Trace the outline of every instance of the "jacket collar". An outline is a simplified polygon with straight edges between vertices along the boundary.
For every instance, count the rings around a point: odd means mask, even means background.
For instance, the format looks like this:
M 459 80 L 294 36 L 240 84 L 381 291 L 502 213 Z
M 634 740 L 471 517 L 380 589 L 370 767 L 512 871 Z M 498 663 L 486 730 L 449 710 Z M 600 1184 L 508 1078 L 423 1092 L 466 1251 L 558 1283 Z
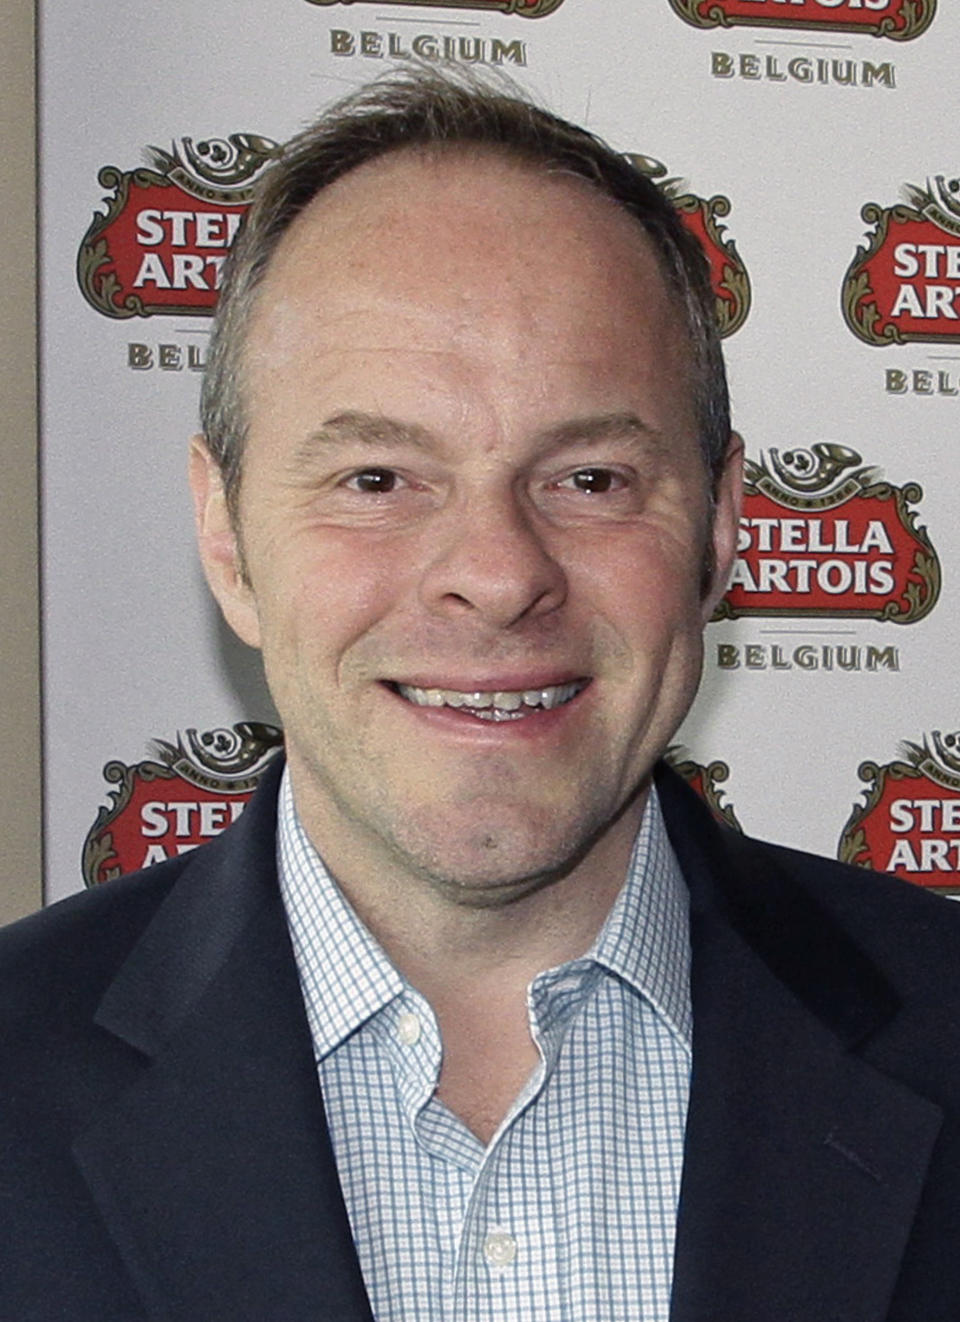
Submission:
M 853 1322 L 879 1322 L 886 1314 L 942 1117 L 939 1108 L 870 1064 L 866 1049 L 873 1037 L 897 1032 L 898 999 L 874 963 L 780 862 L 778 852 L 717 826 L 704 806 L 669 773 L 660 773 L 659 785 L 671 838 L 690 885 L 694 1035 L 693 1069 L 676 1248 L 672 1322 L 710 1322 L 721 1317 L 744 1322 L 842 1317 Z

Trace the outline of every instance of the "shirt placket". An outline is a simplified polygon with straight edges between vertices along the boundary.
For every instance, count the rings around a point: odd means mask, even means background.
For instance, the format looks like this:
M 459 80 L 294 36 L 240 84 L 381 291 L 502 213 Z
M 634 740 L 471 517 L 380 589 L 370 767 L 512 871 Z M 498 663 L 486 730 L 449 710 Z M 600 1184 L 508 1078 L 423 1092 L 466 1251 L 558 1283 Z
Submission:
M 421 1182 L 423 1225 L 411 1227 L 411 1234 L 421 1233 L 439 1259 L 443 1317 L 451 1316 L 456 1262 L 466 1210 L 483 1154 L 483 1146 L 435 1097 L 441 1062 L 441 1047 L 438 1025 L 429 1004 L 410 988 L 387 1008 L 378 1027 L 378 1037 L 389 1061 L 403 1118 L 419 1157 L 416 1174 Z
M 514 1322 L 521 1317 L 552 1318 L 560 1318 L 557 1287 L 558 1265 L 557 1221 L 553 1213 L 553 1182 L 548 1095 L 566 1032 L 593 985 L 599 971 L 586 961 L 541 975 L 528 989 L 528 1014 L 531 1032 L 542 1061 L 520 1094 L 500 1129 L 483 1155 L 466 1210 L 458 1255 L 452 1315 L 453 1322 Z

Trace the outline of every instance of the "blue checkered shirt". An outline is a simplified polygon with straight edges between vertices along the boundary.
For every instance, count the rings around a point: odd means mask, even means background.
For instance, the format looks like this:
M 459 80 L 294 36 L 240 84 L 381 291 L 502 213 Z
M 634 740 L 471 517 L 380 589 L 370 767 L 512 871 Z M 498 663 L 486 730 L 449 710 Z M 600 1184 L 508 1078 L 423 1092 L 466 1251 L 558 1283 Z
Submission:
M 538 975 L 527 989 L 529 1025 L 542 1060 L 486 1148 L 434 1095 L 440 1073 L 441 1043 L 432 1008 L 397 971 L 331 879 L 297 818 L 287 776 L 281 786 L 278 839 L 280 878 L 339 1175 L 364 1280 L 379 1322 L 667 1322 L 691 1059 L 688 904 L 686 887 L 667 837 L 655 791 L 650 795 L 624 887 L 589 953 Z

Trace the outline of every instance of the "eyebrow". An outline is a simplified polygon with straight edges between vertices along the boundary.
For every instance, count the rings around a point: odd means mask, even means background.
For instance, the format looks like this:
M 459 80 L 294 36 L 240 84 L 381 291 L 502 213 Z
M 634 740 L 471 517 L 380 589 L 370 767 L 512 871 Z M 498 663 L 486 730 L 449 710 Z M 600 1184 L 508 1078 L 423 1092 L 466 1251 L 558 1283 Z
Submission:
M 294 455 L 294 463 L 309 461 L 319 448 L 356 443 L 394 447 L 411 447 L 424 450 L 430 448 L 431 433 L 419 425 L 406 423 L 378 414 L 347 410 L 325 420 L 317 430 L 308 434 L 298 446 Z
M 537 435 L 538 446 L 547 451 L 558 450 L 570 445 L 601 442 L 606 440 L 635 439 L 655 448 L 659 448 L 663 441 L 662 433 L 647 424 L 633 412 L 614 412 L 571 419 L 546 429 Z
M 437 441 L 433 433 L 420 425 L 362 411 L 346 410 L 327 418 L 317 430 L 308 434 L 298 446 L 293 457 L 295 465 L 307 462 L 316 455 L 318 448 L 356 443 L 399 448 L 410 447 L 420 450 L 436 449 Z M 657 451 L 663 444 L 663 435 L 632 412 L 613 412 L 569 419 L 544 429 L 534 436 L 535 448 L 542 453 L 550 453 L 577 444 L 589 444 L 618 439 L 637 440 Z

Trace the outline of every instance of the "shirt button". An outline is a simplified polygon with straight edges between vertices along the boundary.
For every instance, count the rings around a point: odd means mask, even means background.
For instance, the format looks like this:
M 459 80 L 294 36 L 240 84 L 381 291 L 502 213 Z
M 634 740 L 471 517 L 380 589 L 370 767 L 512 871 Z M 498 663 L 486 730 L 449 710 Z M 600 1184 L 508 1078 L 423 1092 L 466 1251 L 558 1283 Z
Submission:
M 492 1266 L 505 1267 L 512 1263 L 517 1254 L 517 1243 L 513 1236 L 502 1230 L 493 1230 L 487 1234 L 483 1246 L 483 1252 L 486 1259 Z
M 399 1040 L 403 1045 L 411 1046 L 417 1043 L 421 1034 L 421 1023 L 418 1015 L 407 1011 L 399 1016 L 396 1026 L 396 1033 Z

